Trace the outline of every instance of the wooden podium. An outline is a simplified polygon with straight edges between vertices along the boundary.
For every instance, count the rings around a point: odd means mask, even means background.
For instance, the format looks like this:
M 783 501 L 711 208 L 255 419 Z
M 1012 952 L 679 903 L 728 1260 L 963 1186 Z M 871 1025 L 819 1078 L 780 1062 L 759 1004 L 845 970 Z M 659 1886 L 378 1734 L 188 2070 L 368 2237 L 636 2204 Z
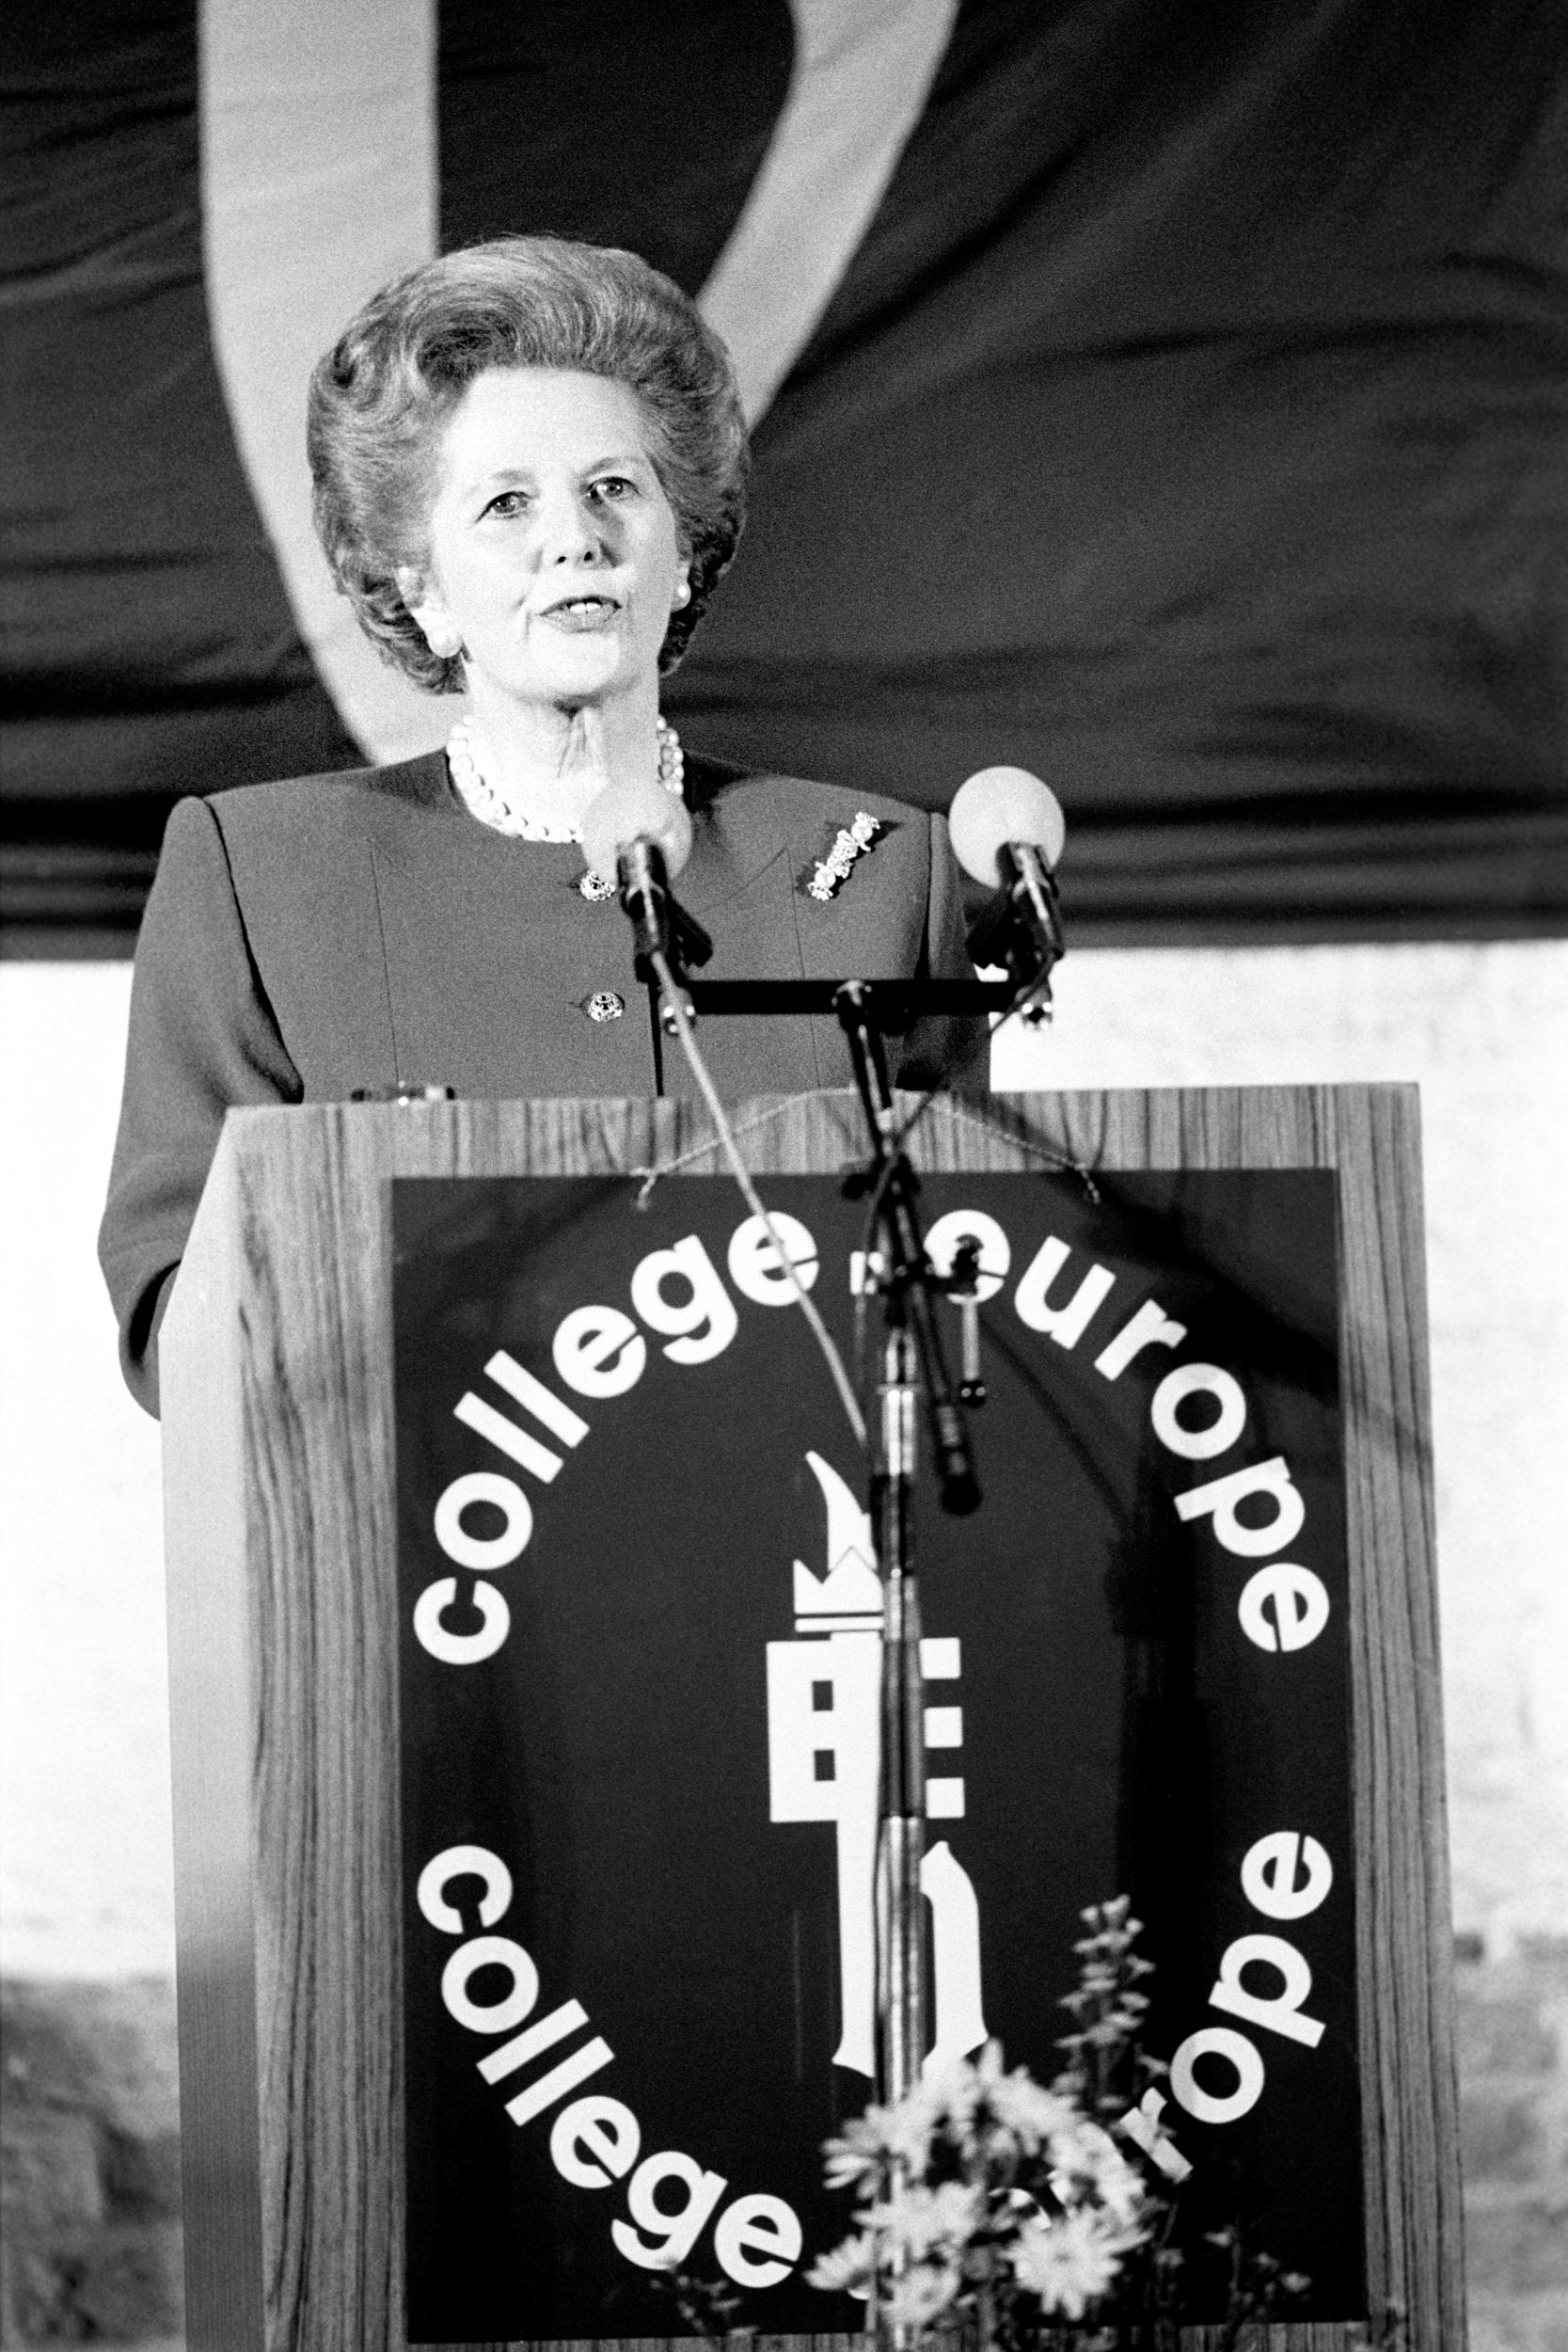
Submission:
M 700 1108 L 670 1101 L 334 1105 L 230 1113 L 162 1334 L 188 2321 L 192 2352 L 404 2352 L 402 1909 L 388 1184 L 393 1176 L 593 1175 L 681 1165 L 672 1183 L 723 1174 Z M 1453 2352 L 1465 2340 L 1416 1100 L 1408 1087 L 1344 1087 L 975 1098 L 934 1106 L 911 1151 L 923 1171 L 1010 1171 L 1054 1152 L 1096 1170 L 1316 1168 L 1338 1171 L 1366 2264 L 1370 2309 L 1402 2308 L 1410 2352 Z M 832 1172 L 862 1154 L 860 1105 L 846 1094 L 741 1107 L 736 1123 L 755 1171 Z M 1279 2352 L 1349 2346 L 1354 2330 L 1321 2322 L 1271 2332 Z

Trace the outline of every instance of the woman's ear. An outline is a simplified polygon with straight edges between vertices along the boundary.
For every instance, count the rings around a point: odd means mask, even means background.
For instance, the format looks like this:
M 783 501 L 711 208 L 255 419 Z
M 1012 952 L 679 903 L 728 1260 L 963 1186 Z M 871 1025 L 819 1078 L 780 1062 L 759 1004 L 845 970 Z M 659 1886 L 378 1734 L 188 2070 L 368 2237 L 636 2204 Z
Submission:
M 395 574 L 396 585 L 406 608 L 419 626 L 435 656 L 444 660 L 460 655 L 463 649 L 460 632 L 451 618 L 437 590 L 426 582 L 422 576 L 410 566 L 399 566 Z

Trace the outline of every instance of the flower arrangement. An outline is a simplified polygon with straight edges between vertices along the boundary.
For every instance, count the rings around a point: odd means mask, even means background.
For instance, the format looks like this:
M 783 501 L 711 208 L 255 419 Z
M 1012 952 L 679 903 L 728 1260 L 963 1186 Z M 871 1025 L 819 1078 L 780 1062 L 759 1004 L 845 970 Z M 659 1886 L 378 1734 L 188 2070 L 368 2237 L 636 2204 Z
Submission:
M 1203 2307 L 1208 2352 L 1240 2352 L 1263 2341 L 1259 2331 L 1288 2317 L 1310 2282 L 1253 2246 L 1233 2218 L 1175 2239 L 1175 2225 L 1195 2171 L 1159 2129 L 1161 2063 L 1140 2048 L 1150 1965 L 1135 1949 L 1141 1927 L 1125 1897 L 1084 1910 L 1078 1986 L 1063 1999 L 1072 2026 L 1058 2042 L 1066 2061 L 1049 2089 L 1005 2066 L 999 2046 L 921 2080 L 893 2106 L 872 2106 L 826 2145 L 828 2185 L 856 2192 L 858 2225 L 807 2274 L 816 2288 L 875 2296 L 876 2329 L 884 2344 L 936 2335 L 966 2352 L 1178 2352 L 1196 2306 Z M 740 2323 L 741 2299 L 728 2286 L 679 2275 L 665 2281 L 687 2329 L 708 2342 L 748 2343 L 757 2331 Z M 1392 2304 L 1349 2338 L 1366 2352 L 1400 2352 L 1407 2338 L 1402 2312 Z M 1213 2216 L 1212 2183 L 1203 2207 Z
M 1150 1966 L 1134 1949 L 1141 1927 L 1124 1898 L 1085 1910 L 1078 1987 L 1064 2000 L 1073 2024 L 1061 2042 L 1067 2062 L 1049 2089 L 1005 2066 L 998 2045 L 920 2081 L 895 2106 L 870 2108 L 826 2146 L 829 2185 L 853 2188 L 860 2209 L 856 2230 L 808 2274 L 817 2288 L 875 2296 L 879 2326 L 902 2331 L 956 2330 L 986 2351 L 1020 2352 L 1067 2325 L 1092 2330 L 1073 2337 L 1075 2352 L 1106 2352 L 1122 2344 L 1175 2352 L 1188 2255 L 1171 2242 L 1180 2186 L 1192 2169 L 1157 2129 L 1158 2104 L 1148 2095 L 1163 2067 L 1139 2048 Z M 1279 2316 L 1308 2282 L 1247 2247 L 1231 2226 L 1204 2233 L 1227 2316 L 1211 2339 L 1224 2352 L 1240 2345 L 1252 2324 Z
M 820 2288 L 865 2292 L 876 2277 L 879 2313 L 892 2325 L 923 2328 L 953 2325 L 973 2312 L 990 2340 L 1007 2340 L 1013 2328 L 998 2325 L 1026 2297 L 1043 2313 L 1077 2321 L 1112 2288 L 1124 2257 L 1148 2237 L 1149 2220 L 1142 2179 L 1106 2133 L 1067 2098 L 1040 2088 L 1023 2072 L 1006 2073 L 995 2042 L 972 2065 L 963 2063 L 920 2085 L 893 2108 L 873 2108 L 829 2148 L 829 2184 L 854 2186 L 864 2208 L 860 2230 L 815 2265 L 810 2281 Z

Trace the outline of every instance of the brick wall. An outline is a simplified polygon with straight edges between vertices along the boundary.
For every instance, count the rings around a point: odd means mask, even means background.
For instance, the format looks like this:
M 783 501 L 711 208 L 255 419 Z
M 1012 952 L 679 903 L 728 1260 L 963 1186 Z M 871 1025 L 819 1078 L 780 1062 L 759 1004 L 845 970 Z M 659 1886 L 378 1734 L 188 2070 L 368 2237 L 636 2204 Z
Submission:
M 1568 1938 L 1525 1940 L 1511 1957 L 1487 1960 L 1477 1939 L 1462 1939 L 1458 1961 L 1460 2089 L 1472 2352 L 1568 2352 Z
M 146 2343 L 176 2336 L 182 2318 L 178 2087 L 172 1985 L 145 1978 L 105 1986 L 68 1981 L 0 1983 L 0 2344 L 8 2347 L 84 2341 Z

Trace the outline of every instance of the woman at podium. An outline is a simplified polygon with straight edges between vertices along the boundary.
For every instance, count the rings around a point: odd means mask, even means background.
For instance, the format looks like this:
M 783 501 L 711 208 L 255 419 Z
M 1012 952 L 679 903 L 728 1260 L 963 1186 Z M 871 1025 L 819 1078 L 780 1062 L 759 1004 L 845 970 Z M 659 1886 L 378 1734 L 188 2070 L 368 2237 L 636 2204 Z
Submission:
M 610 880 L 584 869 L 582 817 L 607 782 L 640 782 L 685 801 L 694 834 L 679 899 L 713 939 L 712 977 L 967 977 L 957 882 L 942 820 L 880 797 L 689 755 L 659 710 L 659 678 L 675 665 L 734 553 L 742 527 L 748 450 L 728 355 L 684 294 L 633 255 L 546 238 L 513 238 L 458 250 L 408 274 L 370 301 L 314 371 L 308 423 L 318 531 L 339 583 L 381 654 L 431 692 L 464 698 L 443 752 L 390 767 L 217 790 L 175 806 L 137 948 L 123 1103 L 101 1248 L 132 1391 L 156 1411 L 156 1327 L 228 1108 L 439 1084 L 465 1097 L 646 1096 L 685 1085 L 633 970 L 633 940 Z M 833 1022 L 774 1018 L 705 1023 L 702 1043 L 723 1093 L 794 1092 L 850 1083 L 846 1044 Z M 931 1019 L 900 1040 L 895 1073 L 903 1085 L 985 1083 L 985 1024 Z

